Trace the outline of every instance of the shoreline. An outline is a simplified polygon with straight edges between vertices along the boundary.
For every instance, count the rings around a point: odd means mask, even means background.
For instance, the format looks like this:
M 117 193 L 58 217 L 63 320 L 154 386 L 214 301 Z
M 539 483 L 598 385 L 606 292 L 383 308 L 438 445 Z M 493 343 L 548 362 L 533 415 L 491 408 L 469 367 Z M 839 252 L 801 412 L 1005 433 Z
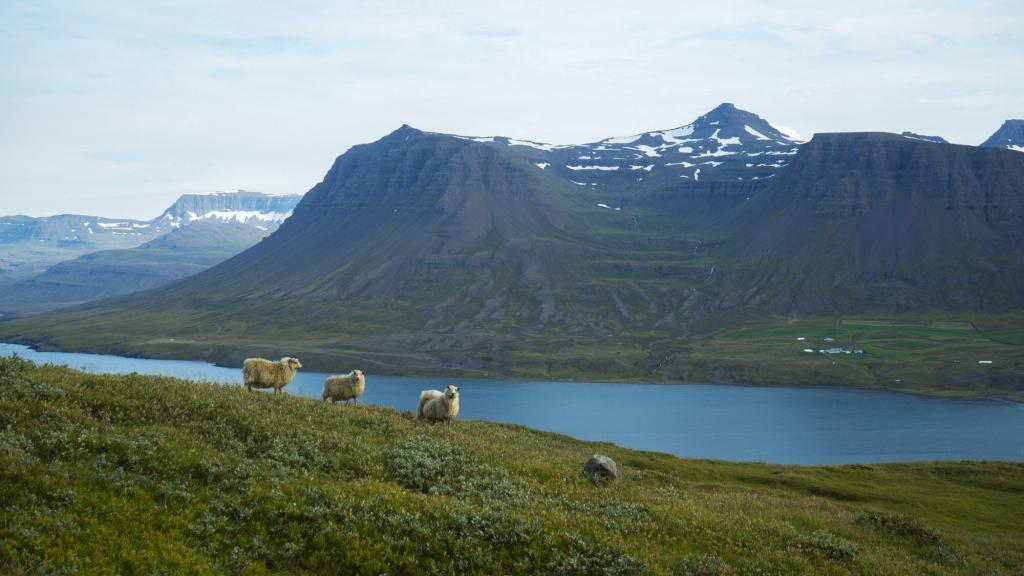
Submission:
M 727 386 L 744 388 L 822 390 L 878 392 L 907 395 L 925 399 L 947 400 L 965 402 L 995 402 L 1014 405 L 1024 406 L 1024 400 L 1019 401 L 999 396 L 955 395 L 936 394 L 919 391 L 901 390 L 879 387 L 847 386 L 831 384 L 814 385 L 810 384 L 785 383 L 701 382 L 668 381 L 658 382 L 631 380 L 609 380 L 589 379 L 581 380 L 570 378 L 557 380 L 551 379 L 533 379 L 493 376 L 454 376 L 430 374 L 388 373 L 381 372 L 375 375 L 400 378 L 439 379 L 448 379 L 464 381 L 479 380 L 498 382 L 565 383 L 664 386 Z M 64 347 L 56 347 L 52 350 L 40 350 L 39 346 L 44 343 L 27 341 L 0 341 L 0 344 L 7 344 L 24 346 L 38 353 L 69 353 L 119 357 L 140 360 L 165 360 L 195 362 L 205 362 L 217 368 L 230 369 L 241 368 L 213 361 L 171 354 L 167 357 L 156 357 L 139 354 L 128 354 L 69 349 Z M 330 371 L 323 371 L 313 370 L 312 372 L 332 373 Z

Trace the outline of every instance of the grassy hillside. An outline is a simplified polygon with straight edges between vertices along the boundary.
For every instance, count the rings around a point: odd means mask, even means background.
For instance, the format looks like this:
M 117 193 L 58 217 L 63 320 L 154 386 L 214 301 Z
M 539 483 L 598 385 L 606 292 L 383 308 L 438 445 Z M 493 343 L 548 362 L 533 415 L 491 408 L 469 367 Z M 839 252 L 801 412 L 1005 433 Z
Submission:
M 1024 465 L 1003 463 L 944 463 L 795 467 L 690 460 L 581 441 L 510 425 L 464 420 L 449 428 L 415 423 L 409 414 L 370 406 L 339 406 L 169 378 L 90 375 L 62 368 L 3 358 L 0 371 L 0 573 L 381 574 L 1016 574 L 1024 571 Z M 580 473 L 585 459 L 595 451 L 613 456 L 624 472 L 624 482 L 608 487 L 592 486 Z

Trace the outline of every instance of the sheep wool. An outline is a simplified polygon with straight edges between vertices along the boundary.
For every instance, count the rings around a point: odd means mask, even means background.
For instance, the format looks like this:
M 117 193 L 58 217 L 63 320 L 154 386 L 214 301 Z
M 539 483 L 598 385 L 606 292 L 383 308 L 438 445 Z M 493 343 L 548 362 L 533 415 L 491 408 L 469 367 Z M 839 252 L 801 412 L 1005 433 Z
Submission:
M 432 422 L 442 421 L 448 423 L 452 422 L 459 413 L 459 387 L 450 385 L 444 391 L 428 390 L 421 392 L 417 412 L 417 419 L 422 419 Z
M 249 358 L 244 361 L 243 370 L 244 386 L 250 391 L 254 388 L 273 388 L 275 394 L 280 393 L 282 389 L 291 382 L 297 370 L 303 367 L 297 358 L 285 357 L 278 361 L 272 361 L 261 358 Z
M 334 375 L 330 376 L 325 380 L 322 395 L 322 400 L 334 402 L 351 400 L 357 403 L 359 395 L 360 397 L 365 389 L 365 380 L 364 373 L 360 370 L 353 370 L 349 373 L 344 375 Z

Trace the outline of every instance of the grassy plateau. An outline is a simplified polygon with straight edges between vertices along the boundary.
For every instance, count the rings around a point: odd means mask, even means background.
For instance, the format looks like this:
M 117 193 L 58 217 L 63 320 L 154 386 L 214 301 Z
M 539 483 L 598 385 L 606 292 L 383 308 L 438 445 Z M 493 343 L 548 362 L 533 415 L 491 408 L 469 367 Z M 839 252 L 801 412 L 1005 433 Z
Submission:
M 459 421 L 448 427 L 417 423 L 410 414 L 372 406 L 329 405 L 307 399 L 247 392 L 242 388 L 158 377 L 93 375 L 7 357 L 0 360 L 0 570 L 4 574 L 654 574 L 677 575 L 752 574 L 1021 574 L 1024 570 L 1024 463 L 967 462 L 799 467 L 683 459 L 483 421 Z M 610 486 L 592 485 L 582 474 L 582 465 L 593 452 L 609 455 L 618 462 L 624 479 Z

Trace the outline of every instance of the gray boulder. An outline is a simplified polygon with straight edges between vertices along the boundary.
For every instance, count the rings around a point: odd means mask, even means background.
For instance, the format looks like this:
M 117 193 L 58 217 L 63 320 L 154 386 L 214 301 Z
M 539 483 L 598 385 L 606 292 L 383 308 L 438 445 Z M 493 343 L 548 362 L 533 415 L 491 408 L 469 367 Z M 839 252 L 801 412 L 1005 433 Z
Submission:
M 594 454 L 590 458 L 586 463 L 584 467 L 584 473 L 590 480 L 596 484 L 606 484 L 613 483 L 619 480 L 620 474 L 616 464 L 611 458 L 602 455 Z

